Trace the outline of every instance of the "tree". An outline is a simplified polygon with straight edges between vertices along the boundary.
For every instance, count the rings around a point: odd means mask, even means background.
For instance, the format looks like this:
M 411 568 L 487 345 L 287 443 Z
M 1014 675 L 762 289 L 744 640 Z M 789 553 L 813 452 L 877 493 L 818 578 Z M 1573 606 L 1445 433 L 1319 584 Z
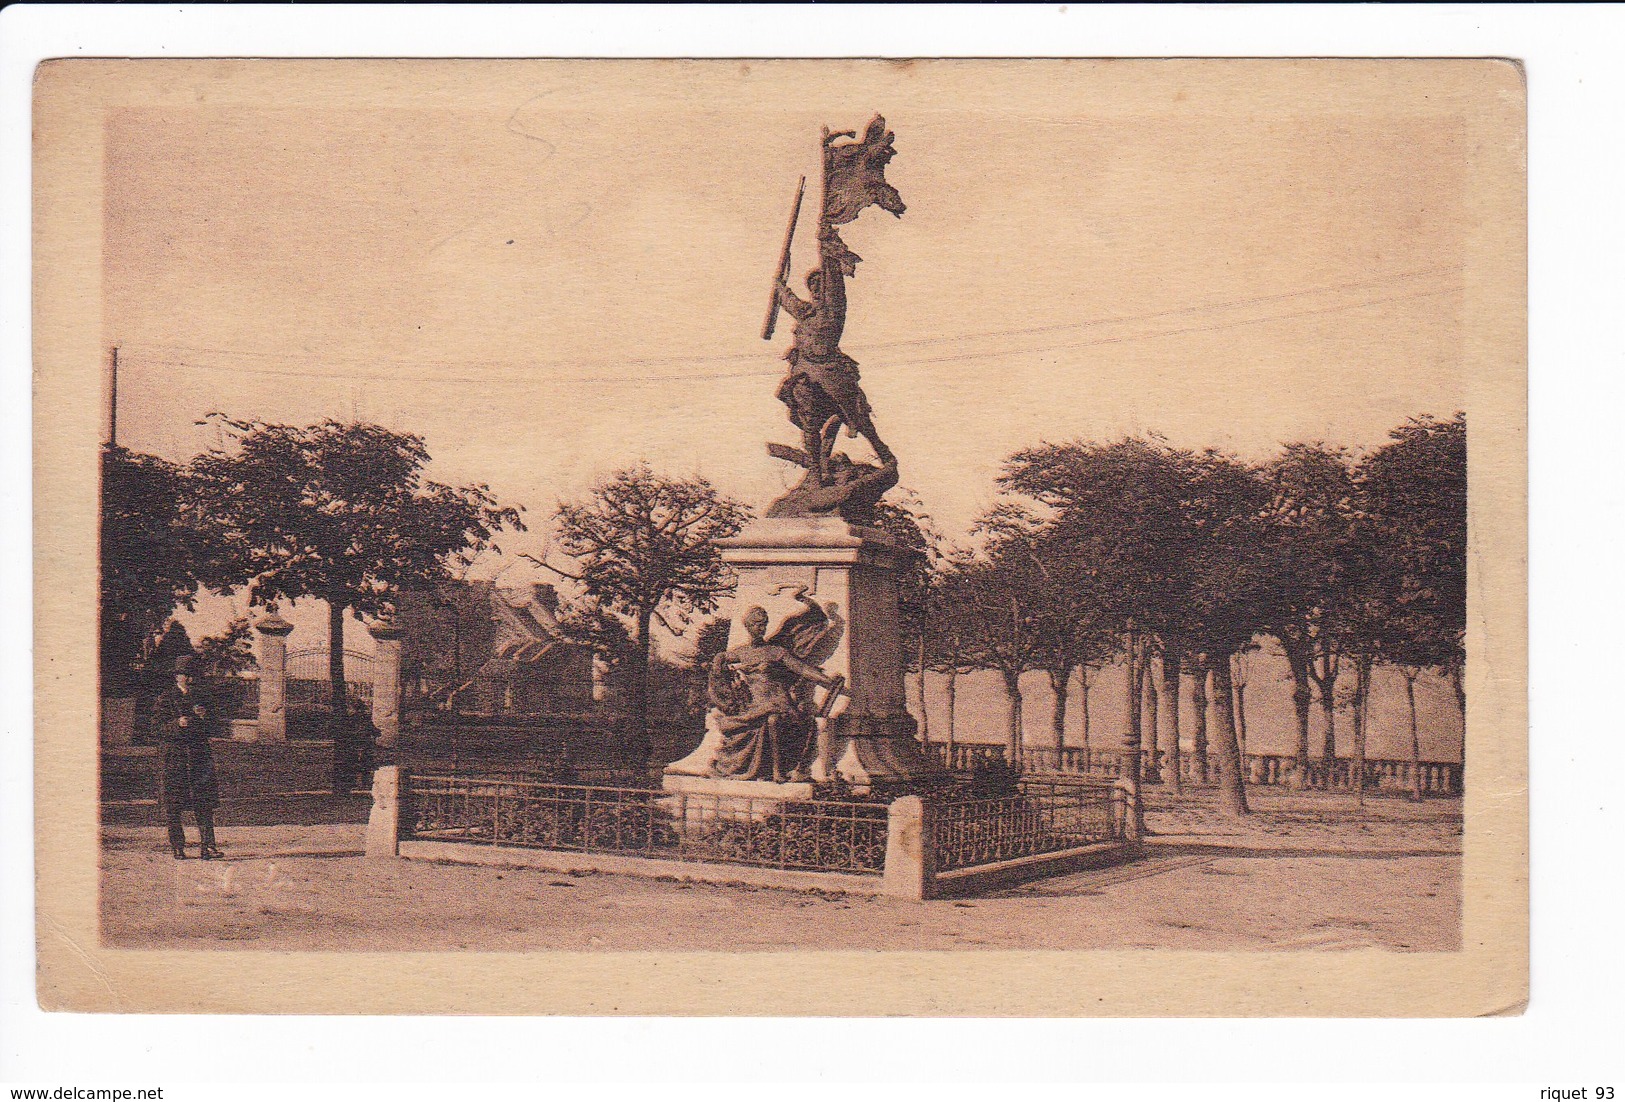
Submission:
M 1087 725 L 1088 670 L 1099 666 L 1114 656 L 1119 646 L 1116 633 L 1102 617 L 1087 574 L 1079 570 L 1080 562 L 1072 547 L 1049 526 L 1023 533 L 1002 547 L 1006 560 L 1018 553 L 1028 561 L 1024 579 L 1037 664 L 1045 673 L 1053 693 L 1052 734 L 1059 769 L 1065 745 L 1065 720 L 1073 669 L 1084 669 L 1084 717 Z
M 1029 670 L 1044 670 L 1053 692 L 1052 740 L 1058 754 L 1065 748 L 1064 725 L 1072 669 L 1105 661 L 1117 646 L 1112 625 L 1100 616 L 1091 581 L 1071 543 L 1026 503 L 1008 498 L 995 506 L 976 526 L 986 537 L 993 592 L 983 594 L 983 648 L 991 665 L 1001 671 L 1012 706 L 1012 760 L 1022 741 L 1020 674 Z
M 1079 674 L 1080 740 L 1086 767 L 1087 769 L 1092 758 L 1091 731 L 1090 693 L 1093 686 L 1094 677 L 1105 661 L 1079 663 L 1078 670 Z
M 1210 706 L 1210 697 L 1208 686 L 1211 678 L 1203 656 L 1196 654 L 1187 657 L 1182 664 L 1191 674 L 1192 748 L 1191 770 L 1193 782 L 1204 786 L 1208 781 L 1208 721 Z
M 695 648 L 690 664 L 697 670 L 707 670 L 715 656 L 725 652 L 731 632 L 731 621 L 723 616 L 706 621 L 696 633 Z
M 1154 675 L 1154 642 L 1148 639 L 1142 646 L 1140 673 L 1135 685 L 1136 700 L 1144 705 L 1144 717 L 1142 723 L 1142 744 L 1146 747 L 1147 780 L 1154 783 L 1160 781 L 1159 704 Z
M 1465 717 L 1464 673 L 1467 587 L 1467 458 L 1465 414 L 1459 412 L 1446 422 L 1427 417 L 1413 419 L 1391 432 L 1391 441 L 1367 458 L 1360 471 L 1371 522 L 1383 534 L 1387 552 L 1387 603 L 1408 622 L 1419 660 L 1439 670 L 1450 680 L 1463 721 Z
M 138 670 L 148 645 L 177 607 L 193 608 L 199 587 L 198 562 L 206 557 L 211 528 L 192 524 L 186 505 L 186 479 L 184 470 L 161 458 L 109 444 L 101 454 L 100 580 L 99 593 L 99 663 L 102 695 L 110 697 L 138 695 L 144 684 Z
M 694 648 L 685 665 L 686 713 L 703 725 L 704 717 L 709 708 L 708 691 L 711 664 L 714 658 L 727 650 L 732 628 L 730 618 L 716 617 L 704 621 L 694 633 Z
M 971 664 L 975 667 L 997 671 L 1000 675 L 1008 710 L 1006 747 L 1008 759 L 1012 765 L 1018 764 L 1023 746 L 1023 695 L 1019 680 L 1022 674 L 1035 667 L 1036 651 L 1024 612 L 1022 595 L 1011 574 L 988 561 L 979 561 L 961 573 L 961 593 L 973 616 L 969 624 Z
M 942 537 L 935 529 L 917 498 L 909 495 L 898 501 L 882 501 L 875 506 L 875 526 L 891 538 L 907 555 L 897 578 L 900 641 L 907 667 L 915 673 L 920 707 L 920 732 L 922 742 L 929 743 L 929 720 L 925 691 L 925 675 L 929 666 L 927 624 L 935 612 L 942 566 Z
M 1111 661 L 1124 648 L 1108 602 L 1099 590 L 1099 582 L 1087 554 L 1092 548 L 1075 544 L 1068 533 L 1052 523 L 1027 545 L 1040 579 L 1034 592 L 1041 664 L 1049 679 L 1054 698 L 1053 729 L 1057 752 L 1064 748 L 1064 726 L 1072 670 L 1079 670 L 1082 737 L 1086 763 L 1090 749 L 1089 693 L 1092 673 Z
M 975 669 L 975 593 L 976 575 L 971 569 L 974 558 L 962 549 L 947 550 L 934 577 L 929 603 L 930 615 L 925 619 L 924 630 L 926 664 L 931 670 L 944 674 L 947 718 L 946 747 L 947 760 L 951 765 L 956 736 L 957 677 Z
M 1363 540 L 1361 661 L 1367 683 L 1373 661 L 1397 667 L 1406 683 L 1414 798 L 1422 798 L 1419 738 L 1416 719 L 1415 682 L 1423 668 L 1437 668 L 1450 678 L 1464 722 L 1465 704 L 1461 675 L 1465 660 L 1467 495 L 1465 419 L 1459 412 L 1451 421 L 1417 418 L 1391 432 L 1391 441 L 1368 456 L 1359 471 L 1365 503 L 1361 529 Z M 1357 693 L 1357 706 L 1365 704 L 1366 692 Z
M 1186 633 L 1183 594 L 1189 583 L 1184 559 L 1179 456 L 1160 439 L 1129 439 L 1108 443 L 1047 443 L 1015 453 L 1006 463 L 1001 487 L 1034 499 L 1052 512 L 1054 538 L 1069 549 L 1071 581 L 1080 588 L 1079 607 L 1087 607 L 1093 625 L 1120 635 L 1127 660 L 1128 718 L 1119 753 L 1122 778 L 1129 787 L 1136 820 L 1140 816 L 1141 730 L 1136 659 L 1148 634 L 1161 641 L 1164 683 L 1177 689 L 1180 665 L 1176 656 L 1184 654 Z M 1170 746 L 1174 780 L 1178 783 L 1177 707 L 1165 701 L 1160 714 L 1175 727 Z
M 715 541 L 738 534 L 751 515 L 748 508 L 721 495 L 703 478 L 678 479 L 656 475 L 644 462 L 602 480 L 584 500 L 559 504 L 555 517 L 558 548 L 578 563 L 574 572 L 532 558 L 549 569 L 578 582 L 598 609 L 630 621 L 626 677 L 630 736 L 626 751 L 631 765 L 648 765 L 652 746 L 649 705 L 649 673 L 654 644 L 651 627 L 657 621 L 675 636 L 681 634 L 694 615 L 709 615 L 734 588 L 733 576 L 722 561 Z
M 1213 714 L 1218 738 L 1220 805 L 1232 815 L 1248 813 L 1234 705 L 1232 657 L 1251 645 L 1262 624 L 1272 617 L 1279 568 L 1264 532 L 1263 519 L 1269 488 L 1257 472 L 1230 456 L 1211 449 L 1185 459 L 1187 478 L 1181 503 L 1188 535 L 1186 553 L 1192 581 L 1187 597 L 1192 643 L 1213 683 Z
M 233 619 L 219 635 L 205 636 L 197 641 L 194 652 L 195 676 L 204 679 L 222 679 L 235 678 L 257 666 L 249 618 L 240 616 Z
M 623 619 L 605 607 L 605 602 L 598 596 L 585 594 L 562 604 L 558 613 L 560 629 L 569 640 L 589 648 L 602 665 L 609 683 L 618 691 L 627 690 L 628 670 L 634 666 L 637 648 Z M 706 624 L 711 630 L 706 637 L 713 640 L 718 632 L 711 624 L 721 623 L 725 648 L 727 621 L 718 620 Z
M 1321 635 L 1309 666 L 1309 675 L 1316 687 L 1322 710 L 1323 727 L 1320 757 L 1329 769 L 1336 759 L 1336 730 L 1337 684 L 1352 629 L 1350 624 L 1344 621 L 1338 633 Z
M 1329 762 L 1335 750 L 1335 688 L 1347 627 L 1347 558 L 1359 511 L 1355 474 L 1345 450 L 1320 444 L 1293 443 L 1261 471 L 1271 495 L 1264 514 L 1265 534 L 1277 566 L 1274 614 L 1265 628 L 1280 641 L 1293 681 L 1293 701 L 1297 735 L 1293 787 L 1302 788 L 1307 781 L 1310 756 L 1309 717 L 1314 685 L 1320 689 L 1325 728 L 1322 754 Z
M 334 790 L 346 790 L 354 781 L 357 763 L 346 717 L 343 630 L 345 614 L 375 615 L 389 612 L 402 588 L 431 588 L 490 545 L 501 528 L 524 530 L 518 509 L 499 505 L 485 485 L 450 486 L 424 477 L 430 458 L 423 438 L 363 422 L 324 421 L 304 427 L 233 419 L 210 415 L 225 432 L 222 444 L 195 458 L 190 466 L 191 508 L 217 526 L 223 538 L 200 570 L 212 588 L 224 590 L 247 584 L 252 604 L 313 597 L 327 603 Z
M 243 718 L 244 694 L 248 685 L 241 675 L 257 666 L 250 621 L 245 615 L 233 619 L 220 634 L 200 638 L 195 645 L 188 668 L 204 689 L 232 718 Z
M 1251 654 L 1259 649 L 1257 643 L 1250 643 L 1232 657 L 1232 678 L 1235 695 L 1235 711 L 1238 727 L 1238 735 L 1242 757 L 1245 762 L 1247 754 L 1247 736 L 1245 691 L 1251 679 L 1252 673 Z
M 1024 742 L 1021 674 L 1039 668 L 1042 655 L 1037 609 L 1041 600 L 1033 595 L 1041 579 L 1023 543 L 1032 539 L 1038 522 L 1019 505 L 1007 502 L 995 506 L 972 529 L 987 536 L 985 555 L 960 572 L 960 592 L 968 614 L 970 649 L 974 665 L 999 672 L 1008 707 L 1007 758 L 1011 766 L 1019 766 Z

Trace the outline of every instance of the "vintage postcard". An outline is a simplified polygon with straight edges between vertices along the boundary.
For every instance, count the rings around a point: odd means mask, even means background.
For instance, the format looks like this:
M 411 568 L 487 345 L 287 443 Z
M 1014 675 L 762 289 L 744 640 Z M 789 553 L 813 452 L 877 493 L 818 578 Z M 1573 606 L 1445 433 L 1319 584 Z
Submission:
M 68 60 L 45 62 L 35 80 L 38 997 L 46 1008 L 128 1012 L 1070 1015 L 1475 1015 L 1519 1012 L 1528 992 L 1525 496 L 1525 91 L 1520 67 L 1501 60 L 346 61 Z

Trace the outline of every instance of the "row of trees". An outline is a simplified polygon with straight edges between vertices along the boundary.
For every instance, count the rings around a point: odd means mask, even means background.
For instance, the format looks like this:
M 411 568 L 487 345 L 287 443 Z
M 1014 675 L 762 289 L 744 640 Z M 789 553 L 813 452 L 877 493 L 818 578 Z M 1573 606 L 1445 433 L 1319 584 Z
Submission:
M 200 592 L 246 590 L 250 606 L 313 597 L 327 603 L 335 789 L 349 787 L 355 764 L 346 717 L 343 630 L 346 614 L 376 615 L 388 611 L 402 588 L 431 588 L 453 576 L 487 548 L 502 529 L 524 531 L 519 509 L 497 503 L 485 485 L 449 486 L 424 476 L 429 457 L 423 438 L 366 423 L 329 420 L 302 427 L 210 416 L 220 442 L 184 466 L 110 445 L 103 453 L 101 548 L 101 673 L 105 694 L 138 693 L 143 658 L 157 629 L 178 608 L 193 608 Z M 238 647 L 246 637 L 246 625 L 237 625 Z
M 1228 807 L 1246 810 L 1232 699 L 1232 661 L 1264 634 L 1278 639 L 1294 677 L 1300 775 L 1310 759 L 1309 716 L 1316 689 L 1327 715 L 1327 759 L 1339 677 L 1352 677 L 1356 755 L 1362 756 L 1366 699 L 1375 663 L 1394 665 L 1412 690 L 1419 671 L 1435 667 L 1451 678 L 1460 707 L 1465 619 L 1465 422 L 1414 419 L 1364 459 L 1325 445 L 1294 444 L 1266 465 L 1249 465 L 1221 452 L 1178 450 L 1159 438 L 1043 445 L 1012 455 L 1000 480 L 1002 499 L 978 524 L 979 552 L 947 551 L 915 501 L 881 507 L 880 525 L 919 553 L 900 611 L 916 669 L 958 673 L 996 669 L 1010 697 L 1012 750 L 1020 750 L 1022 673 L 1044 671 L 1055 691 L 1060 717 L 1074 670 L 1086 680 L 1103 664 L 1126 658 L 1132 702 L 1123 746 L 1139 748 L 1140 699 L 1159 700 L 1151 674 L 1160 667 L 1160 717 L 1177 784 L 1179 678 L 1186 669 L 1215 685 L 1218 760 Z M 401 589 L 432 589 L 459 576 L 504 531 L 524 531 L 520 510 L 497 502 L 485 485 L 450 486 L 427 479 L 423 438 L 364 423 L 326 421 L 305 428 L 213 416 L 221 442 L 183 467 L 110 447 L 104 455 L 102 641 L 104 683 L 112 693 L 141 648 L 176 607 L 191 607 L 199 590 L 247 590 L 251 604 L 315 597 L 328 605 L 336 764 L 344 725 L 343 624 L 346 614 L 386 615 Z M 525 556 L 576 583 L 563 624 L 619 668 L 634 760 L 649 758 L 656 624 L 681 635 L 732 591 L 715 542 L 740 531 L 751 513 L 700 479 L 668 479 L 641 465 L 609 476 L 582 499 L 557 506 L 552 554 Z M 725 631 L 713 626 L 699 640 L 701 652 L 723 645 Z
M 1232 671 L 1261 635 L 1277 639 L 1292 675 L 1299 783 L 1311 763 L 1310 716 L 1316 694 L 1326 717 L 1319 757 L 1331 761 L 1339 679 L 1351 679 L 1355 771 L 1363 777 L 1366 714 L 1373 668 L 1381 662 L 1403 674 L 1410 706 L 1412 759 L 1419 757 L 1414 682 L 1423 669 L 1447 676 L 1465 713 L 1466 422 L 1460 413 L 1451 420 L 1417 418 L 1394 430 L 1388 443 L 1363 457 L 1325 444 L 1290 444 L 1266 464 L 1249 464 L 1217 450 L 1189 451 L 1155 437 L 1043 445 L 1013 454 L 1000 477 L 1001 499 L 976 525 L 980 551 L 939 551 L 915 599 L 925 609 L 917 670 L 946 672 L 951 696 L 956 675 L 979 669 L 999 672 L 1010 704 L 1009 746 L 1013 755 L 1021 743 L 1022 673 L 1043 671 L 1055 692 L 1058 745 L 1071 676 L 1080 670 L 1086 694 L 1091 674 L 1109 662 L 1127 664 L 1128 718 L 1122 745 L 1138 771 L 1142 707 L 1147 698 L 1158 716 L 1172 784 L 1179 784 L 1179 680 L 1186 671 L 1195 678 L 1198 744 L 1205 740 L 1206 684 L 1213 683 L 1214 741 L 1225 808 L 1246 812 Z
M 520 509 L 497 502 L 486 485 L 450 486 L 425 477 L 429 456 L 423 438 L 366 423 L 333 421 L 301 427 L 212 416 L 220 443 L 184 465 L 110 446 L 104 450 L 101 555 L 101 673 L 105 696 L 140 695 L 143 665 L 163 624 L 179 608 L 193 609 L 200 593 L 245 591 L 250 607 L 314 597 L 327 605 L 335 785 L 346 786 L 353 756 L 346 742 L 343 626 L 347 615 L 387 616 L 402 590 L 445 591 L 483 552 L 500 552 L 498 534 L 525 531 Z M 733 584 L 714 543 L 741 530 L 751 511 L 717 493 L 706 480 L 662 477 L 641 465 L 610 475 L 579 501 L 560 503 L 553 519 L 558 565 L 547 554 L 522 556 L 574 581 L 577 598 L 561 611 L 564 629 L 610 661 L 623 691 L 629 762 L 643 765 L 651 754 L 651 683 L 656 664 L 655 624 L 679 636 L 697 617 L 714 612 Z M 241 651 L 248 630 L 240 621 L 221 640 Z

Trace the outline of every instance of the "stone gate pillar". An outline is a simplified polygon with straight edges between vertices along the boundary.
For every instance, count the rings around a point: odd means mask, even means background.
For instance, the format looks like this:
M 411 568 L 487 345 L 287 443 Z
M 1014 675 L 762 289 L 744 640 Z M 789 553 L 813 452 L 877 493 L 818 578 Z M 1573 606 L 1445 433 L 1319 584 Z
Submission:
M 368 630 L 376 642 L 372 710 L 372 720 L 379 733 L 378 743 L 382 747 L 393 747 L 398 739 L 400 728 L 401 670 L 401 641 L 404 631 L 391 622 L 385 621 L 368 626 Z
M 275 606 L 270 605 L 265 618 L 254 624 L 260 638 L 258 662 L 260 670 L 257 739 L 261 741 L 287 741 L 286 706 L 286 641 L 294 626 L 280 617 Z

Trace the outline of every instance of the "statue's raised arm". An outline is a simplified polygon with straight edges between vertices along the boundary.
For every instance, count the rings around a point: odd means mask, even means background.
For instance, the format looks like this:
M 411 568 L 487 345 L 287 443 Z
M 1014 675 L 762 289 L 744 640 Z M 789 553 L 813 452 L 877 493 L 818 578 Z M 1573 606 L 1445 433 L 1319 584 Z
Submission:
M 854 277 L 861 258 L 848 248 L 835 227 L 854 221 L 867 206 L 877 205 L 899 217 L 906 209 L 898 193 L 884 178 L 884 169 L 895 154 L 894 136 L 878 114 L 857 141 L 854 131 L 823 132 L 824 188 L 818 224 L 818 266 L 806 275 L 807 300 L 790 290 L 785 275 L 790 241 L 787 235 L 774 302 L 794 319 L 793 345 L 785 357 L 790 367 L 776 392 L 802 436 L 800 450 L 770 444 L 772 454 L 803 466 L 808 473 L 800 485 L 772 505 L 770 516 L 820 515 L 837 511 L 853 523 L 865 523 L 882 493 L 897 483 L 897 460 L 876 429 L 870 404 L 860 382 L 859 364 L 840 348 L 847 317 L 846 281 Z M 873 449 L 879 465 L 855 462 L 845 455 L 832 455 L 836 436 L 843 424 L 849 437 L 862 436 Z

